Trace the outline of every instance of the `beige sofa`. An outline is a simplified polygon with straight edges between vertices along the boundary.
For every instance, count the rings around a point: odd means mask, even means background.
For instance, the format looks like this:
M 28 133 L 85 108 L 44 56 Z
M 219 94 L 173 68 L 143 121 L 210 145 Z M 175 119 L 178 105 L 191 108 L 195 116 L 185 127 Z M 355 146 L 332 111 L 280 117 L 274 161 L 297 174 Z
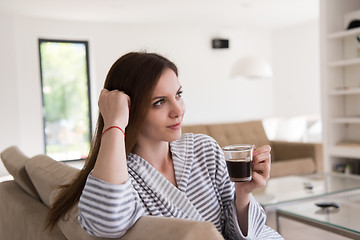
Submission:
M 59 222 L 52 232 L 44 231 L 43 227 L 45 218 L 50 204 L 57 192 L 57 186 L 71 180 L 76 175 L 79 170 L 60 162 L 57 162 L 45 155 L 40 155 L 30 158 L 26 157 L 17 147 L 11 147 L 1 152 L 1 158 L 5 166 L 14 179 L 0 183 L 0 240 L 43 240 L 71 239 L 75 240 L 84 239 L 88 239 L 92 240 L 105 238 L 98 238 L 88 235 L 80 226 L 77 220 L 77 208 L 73 209 L 67 218 Z M 221 235 L 212 223 L 208 222 L 200 222 L 170 218 L 143 216 L 121 239 L 175 239 L 208 239 L 212 240 L 223 239 Z
M 261 121 L 257 120 L 255 121 L 251 121 L 234 123 L 218 124 L 214 124 L 186 125 L 182 127 L 182 132 L 202 133 L 213 137 L 219 144 L 222 147 L 233 144 L 253 144 L 257 146 L 261 146 L 266 144 L 270 145 L 272 149 L 271 154 L 272 158 L 271 173 L 271 177 L 276 177 L 289 175 L 319 173 L 323 171 L 322 145 L 318 143 L 304 143 L 296 142 L 274 141 L 270 141 L 267 136 Z

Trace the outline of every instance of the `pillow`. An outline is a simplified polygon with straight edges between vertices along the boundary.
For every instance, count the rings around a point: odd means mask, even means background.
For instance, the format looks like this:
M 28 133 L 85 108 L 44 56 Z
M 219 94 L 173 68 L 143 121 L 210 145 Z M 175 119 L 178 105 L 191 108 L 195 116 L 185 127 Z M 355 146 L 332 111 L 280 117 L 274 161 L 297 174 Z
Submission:
M 50 196 L 51 192 L 59 186 L 67 183 L 71 181 L 80 170 L 66 165 L 65 163 L 56 161 L 46 155 L 42 154 L 43 155 L 38 155 L 28 160 L 25 165 L 26 170 L 42 201 L 50 208 Z
M 1 154 L 1 158 L 5 167 L 9 173 L 13 176 L 15 182 L 25 191 L 30 195 L 36 199 L 40 199 L 40 198 L 26 171 L 25 167 L 25 163 L 27 162 L 29 158 L 22 153 L 17 146 L 13 146 L 4 150 Z

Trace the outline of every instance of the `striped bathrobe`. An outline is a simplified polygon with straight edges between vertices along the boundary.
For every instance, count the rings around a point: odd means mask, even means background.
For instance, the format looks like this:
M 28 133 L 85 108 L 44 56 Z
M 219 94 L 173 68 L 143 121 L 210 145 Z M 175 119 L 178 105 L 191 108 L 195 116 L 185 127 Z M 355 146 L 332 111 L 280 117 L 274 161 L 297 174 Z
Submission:
M 248 235 L 244 237 L 238 225 L 234 200 L 234 184 L 230 182 L 223 154 L 221 149 L 215 140 L 208 136 L 199 134 L 186 134 L 182 135 L 180 139 L 170 143 L 170 150 L 172 154 L 176 179 L 178 187 L 176 187 L 146 161 L 137 155 L 129 154 L 127 159 L 129 179 L 126 183 L 119 185 L 104 182 L 89 175 L 79 202 L 79 214 L 78 218 L 81 225 L 89 234 L 104 237 L 121 237 L 142 215 L 149 215 L 208 221 L 213 223 L 226 239 L 282 239 L 280 235 L 265 224 L 266 216 L 262 208 L 251 195 L 248 218 Z

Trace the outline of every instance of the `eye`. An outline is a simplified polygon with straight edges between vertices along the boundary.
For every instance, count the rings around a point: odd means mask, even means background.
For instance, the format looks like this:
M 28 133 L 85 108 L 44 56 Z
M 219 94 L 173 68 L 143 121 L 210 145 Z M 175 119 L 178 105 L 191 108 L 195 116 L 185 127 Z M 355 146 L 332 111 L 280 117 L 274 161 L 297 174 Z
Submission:
M 153 107 L 154 106 L 158 107 L 164 104 L 165 103 L 165 99 L 161 99 L 153 103 Z
M 182 96 L 183 91 L 179 91 L 176 95 L 177 98 L 181 98 Z

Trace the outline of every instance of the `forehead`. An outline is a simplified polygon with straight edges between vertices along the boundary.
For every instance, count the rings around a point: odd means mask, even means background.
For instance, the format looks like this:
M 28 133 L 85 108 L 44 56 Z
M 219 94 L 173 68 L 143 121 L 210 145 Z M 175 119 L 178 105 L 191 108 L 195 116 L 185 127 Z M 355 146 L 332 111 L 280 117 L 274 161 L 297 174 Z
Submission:
M 177 76 L 176 76 L 175 72 L 170 69 L 166 69 L 161 75 L 157 84 L 155 87 L 153 95 L 155 96 L 160 94 L 172 93 L 178 91 L 179 87 L 181 86 Z

